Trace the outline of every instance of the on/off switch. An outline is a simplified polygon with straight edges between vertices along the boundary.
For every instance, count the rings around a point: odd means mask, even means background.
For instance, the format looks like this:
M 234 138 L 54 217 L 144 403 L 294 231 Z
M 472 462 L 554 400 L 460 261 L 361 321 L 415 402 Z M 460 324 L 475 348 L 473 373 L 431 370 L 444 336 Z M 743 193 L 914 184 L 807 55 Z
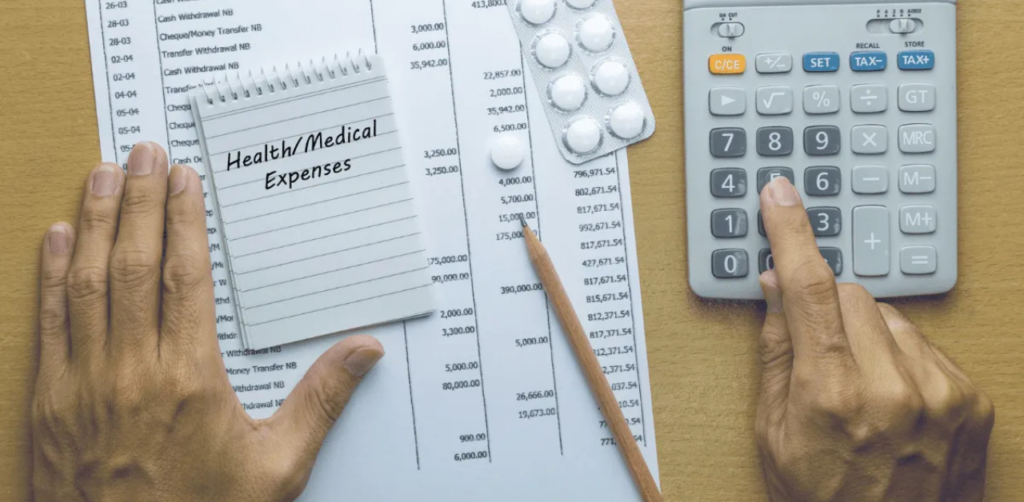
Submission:
M 745 32 L 745 28 L 743 24 L 734 22 L 729 22 L 727 23 L 722 23 L 718 25 L 718 36 L 725 38 L 734 38 L 742 36 Z
M 893 34 L 910 34 L 917 30 L 917 24 L 915 20 L 911 19 L 895 19 L 890 22 L 889 29 Z

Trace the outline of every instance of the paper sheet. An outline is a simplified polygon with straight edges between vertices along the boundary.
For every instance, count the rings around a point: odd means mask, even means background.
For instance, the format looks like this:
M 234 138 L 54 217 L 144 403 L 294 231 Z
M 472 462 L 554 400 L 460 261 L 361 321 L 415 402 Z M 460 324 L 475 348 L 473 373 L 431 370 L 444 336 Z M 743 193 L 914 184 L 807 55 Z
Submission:
M 221 216 L 221 227 L 244 347 L 262 349 L 330 334 L 421 317 L 434 311 L 434 294 L 419 218 L 388 86 L 386 68 L 379 56 L 362 56 L 355 63 L 343 57 L 317 66 L 326 77 L 307 82 L 289 72 L 244 82 L 217 79 L 237 88 L 241 99 L 220 100 L 209 95 L 210 87 L 194 91 L 189 98 L 212 180 L 213 198 Z
M 257 71 L 262 64 L 319 58 L 362 48 L 385 58 L 421 212 L 440 312 L 433 317 L 369 330 L 384 343 L 387 355 L 367 377 L 323 447 L 303 500 L 407 501 L 412 500 L 521 501 L 640 500 L 528 260 L 517 220 L 522 214 L 541 235 L 571 295 L 645 457 L 657 476 L 657 462 L 626 156 L 624 152 L 573 168 L 559 156 L 536 91 L 524 73 L 523 58 L 503 1 L 408 0 L 143 2 L 139 0 L 86 0 L 103 159 L 124 164 L 134 143 L 148 138 L 168 147 L 172 161 L 201 167 L 202 157 L 187 97 L 190 87 L 228 71 Z M 208 203 L 220 343 L 233 387 L 246 409 L 256 418 L 271 416 L 319 354 L 337 340 L 338 336 L 255 352 L 242 350 L 215 209 Z M 527 139 L 533 150 L 525 165 L 507 174 L 489 165 L 487 146 L 495 131 L 513 131 Z

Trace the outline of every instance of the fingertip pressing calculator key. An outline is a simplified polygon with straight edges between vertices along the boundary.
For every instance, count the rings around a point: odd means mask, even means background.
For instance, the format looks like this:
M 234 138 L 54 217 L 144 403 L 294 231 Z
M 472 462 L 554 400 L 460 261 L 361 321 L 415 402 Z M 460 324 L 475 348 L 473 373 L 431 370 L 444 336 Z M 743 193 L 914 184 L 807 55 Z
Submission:
M 800 192 L 823 257 L 841 282 L 860 283 L 877 298 L 947 293 L 957 280 L 957 170 L 955 2 L 935 0 L 885 3 L 851 0 L 684 0 L 684 73 L 689 280 L 694 293 L 706 298 L 761 299 L 758 275 L 775 267 L 759 210 L 759 192 L 773 177 L 786 176 Z

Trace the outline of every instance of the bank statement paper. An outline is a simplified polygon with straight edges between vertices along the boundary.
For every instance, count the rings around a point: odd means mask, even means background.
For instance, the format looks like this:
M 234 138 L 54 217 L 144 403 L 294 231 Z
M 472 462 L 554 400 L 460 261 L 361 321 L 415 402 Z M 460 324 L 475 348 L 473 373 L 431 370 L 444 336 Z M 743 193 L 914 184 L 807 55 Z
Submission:
M 150 139 L 168 148 L 171 160 L 206 172 L 187 95 L 198 83 L 287 61 L 306 62 L 361 49 L 384 56 L 416 197 L 422 204 L 422 226 L 439 313 L 427 318 L 367 330 L 383 342 L 387 355 L 367 377 L 323 446 L 303 500 L 407 501 L 412 500 L 506 501 L 639 501 L 639 496 L 527 258 L 519 223 L 521 216 L 537 229 L 557 266 L 646 459 L 657 477 L 657 462 L 627 160 L 624 151 L 575 167 L 559 155 L 540 100 L 526 73 L 523 56 L 503 2 L 459 0 L 200 0 L 194 1 L 86 0 L 102 158 L 123 165 L 134 143 Z M 262 419 L 273 414 L 315 359 L 341 336 L 255 351 L 242 348 L 217 209 L 207 200 L 220 346 L 233 389 L 251 416 Z M 508 174 L 489 164 L 488 143 L 496 132 L 518 133 L 532 150 L 523 166 Z

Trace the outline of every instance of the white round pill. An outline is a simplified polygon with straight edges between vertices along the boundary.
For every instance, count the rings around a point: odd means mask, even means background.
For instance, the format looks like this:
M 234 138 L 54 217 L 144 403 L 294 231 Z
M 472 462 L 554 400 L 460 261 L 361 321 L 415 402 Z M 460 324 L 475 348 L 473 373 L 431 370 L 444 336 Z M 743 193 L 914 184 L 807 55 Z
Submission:
M 601 15 L 596 15 L 586 19 L 579 24 L 578 29 L 579 43 L 586 49 L 592 52 L 602 52 L 608 49 L 614 41 L 615 35 L 614 26 L 607 16 Z
M 574 111 L 580 109 L 586 100 L 588 92 L 585 81 L 580 76 L 573 74 L 569 74 L 558 78 L 549 85 L 549 98 L 554 106 L 563 111 Z
M 578 154 L 588 154 L 593 152 L 600 147 L 602 140 L 602 131 L 600 126 L 596 121 L 591 118 L 581 118 L 572 123 L 565 131 L 563 136 L 563 140 L 566 146 L 572 151 Z
M 571 47 L 567 39 L 559 33 L 548 33 L 538 36 L 534 43 L 534 54 L 538 61 L 544 66 L 548 68 L 559 68 L 565 65 L 568 61 L 571 55 Z
M 627 89 L 630 83 L 631 76 L 629 70 L 626 65 L 618 61 L 605 61 L 600 63 L 594 68 L 592 76 L 593 82 L 597 90 L 602 94 L 606 96 L 619 96 Z
M 490 153 L 491 159 L 494 165 L 502 170 L 508 171 L 513 170 L 521 165 L 525 159 L 526 149 L 524 144 L 517 136 L 507 133 L 498 136 L 491 142 Z
M 642 108 L 634 102 L 630 102 L 619 106 L 612 110 L 609 116 L 608 122 L 610 130 L 616 137 L 627 140 L 632 139 L 640 135 L 644 130 L 646 123 L 646 118 Z
M 596 2 L 596 0 L 565 0 L 567 4 L 571 7 L 575 9 L 582 10 L 587 9 L 593 6 Z
M 521 0 L 519 6 L 519 10 L 522 17 L 528 22 L 535 25 L 541 25 L 546 23 L 552 19 L 555 13 L 556 7 L 555 0 Z

